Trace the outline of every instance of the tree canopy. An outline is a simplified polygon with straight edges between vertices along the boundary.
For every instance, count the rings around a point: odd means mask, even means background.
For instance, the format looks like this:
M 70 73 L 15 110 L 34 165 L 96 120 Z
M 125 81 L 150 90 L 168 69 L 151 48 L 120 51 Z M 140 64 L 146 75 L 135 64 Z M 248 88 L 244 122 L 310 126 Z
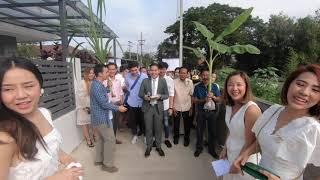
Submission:
M 261 54 L 257 55 L 243 54 L 235 56 L 237 60 L 234 66 L 239 69 L 251 72 L 258 68 L 262 68 L 272 66 L 280 70 L 279 72 L 287 72 L 288 68 L 287 64 L 292 63 L 291 61 L 308 63 L 309 62 L 320 62 L 320 11 L 318 10 L 315 15 L 297 19 L 281 14 L 275 15 L 271 15 L 267 23 L 260 18 L 250 16 L 248 20 L 234 33 L 226 37 L 222 42 L 227 45 L 238 44 L 252 44 L 261 50 Z M 197 21 L 206 26 L 212 32 L 216 35 L 220 34 L 229 23 L 245 9 L 238 7 L 232 7 L 215 3 L 205 7 L 193 7 L 184 12 L 183 39 L 184 46 L 197 47 L 203 47 L 202 51 L 206 53 L 207 59 L 209 55 L 207 41 L 196 29 L 192 21 Z M 158 47 L 157 59 L 178 57 L 179 27 L 179 21 L 178 21 L 166 28 L 165 32 L 169 35 Z M 188 66 L 195 67 L 197 57 L 190 51 L 184 50 L 183 57 L 183 63 Z M 230 63 L 230 55 L 220 56 L 225 64 Z

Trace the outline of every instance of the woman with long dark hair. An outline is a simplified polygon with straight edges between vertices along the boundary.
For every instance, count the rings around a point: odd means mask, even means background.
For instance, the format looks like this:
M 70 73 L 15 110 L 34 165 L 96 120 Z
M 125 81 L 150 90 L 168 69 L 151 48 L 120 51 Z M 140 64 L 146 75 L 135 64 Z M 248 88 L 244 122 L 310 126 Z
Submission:
M 47 109 L 38 107 L 39 100 L 42 93 L 43 80 L 41 74 L 36 66 L 29 60 L 17 58 L 0 59 L 0 88 L 1 93 L 0 98 L 0 153 L 0 179 L 18 180 L 23 179 L 33 180 L 38 179 L 75 179 L 82 175 L 82 168 L 74 168 L 58 171 L 59 164 L 63 164 L 67 165 L 74 161 L 70 156 L 63 152 L 60 148 L 62 142 L 62 138 L 59 132 L 54 128 L 51 117 L 51 113 Z
M 95 141 L 95 136 L 96 130 L 92 129 L 93 136 L 92 134 L 93 140 L 91 138 L 90 133 L 90 126 L 91 122 L 90 115 L 90 89 L 92 81 L 93 80 L 95 75 L 94 76 L 93 68 L 86 68 L 84 71 L 84 77 L 79 86 L 78 96 L 77 119 L 77 125 L 81 126 L 82 128 L 83 134 L 85 138 L 88 147 L 94 147 L 93 141 L 94 139 Z
M 320 166 L 320 125 L 318 121 L 320 113 L 320 66 L 313 64 L 298 69 L 291 73 L 284 83 L 281 94 L 281 100 L 283 105 L 274 105 L 267 109 L 256 122 L 252 130 L 256 137 L 256 141 L 246 148 L 239 156 L 234 163 L 234 166 L 239 169 L 241 165 L 244 165 L 250 155 L 260 150 L 261 152 L 261 159 L 259 165 L 267 170 L 260 171 L 267 176 L 270 180 L 276 180 L 280 179 L 289 180 L 293 180 L 302 179 L 303 173 L 308 163 L 314 164 L 316 166 Z

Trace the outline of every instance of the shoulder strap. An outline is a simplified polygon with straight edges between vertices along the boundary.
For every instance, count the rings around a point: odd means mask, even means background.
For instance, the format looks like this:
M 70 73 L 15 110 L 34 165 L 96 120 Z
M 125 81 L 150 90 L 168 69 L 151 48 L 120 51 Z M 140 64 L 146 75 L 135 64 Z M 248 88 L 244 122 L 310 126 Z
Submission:
M 141 76 L 141 74 L 139 74 L 139 75 L 135 81 L 134 82 L 130 89 L 131 90 L 134 88 Z
M 40 107 L 42 108 L 39 108 L 40 111 L 45 118 L 50 124 L 51 126 L 55 126 L 53 124 L 51 112 L 47 109 L 45 108 Z
M 277 108 L 269 118 L 263 125 L 263 127 L 262 125 L 256 136 L 257 139 L 261 131 L 268 123 L 269 122 L 270 122 L 272 118 L 281 108 L 281 106 Z
M 256 142 L 255 140 L 256 147 L 255 147 L 257 155 L 256 153 L 256 163 L 258 164 L 259 159 L 258 156 L 258 137 L 263 128 L 269 123 L 267 122 L 270 122 L 272 118 L 281 108 L 281 106 L 277 108 L 269 118 L 261 127 L 256 136 Z

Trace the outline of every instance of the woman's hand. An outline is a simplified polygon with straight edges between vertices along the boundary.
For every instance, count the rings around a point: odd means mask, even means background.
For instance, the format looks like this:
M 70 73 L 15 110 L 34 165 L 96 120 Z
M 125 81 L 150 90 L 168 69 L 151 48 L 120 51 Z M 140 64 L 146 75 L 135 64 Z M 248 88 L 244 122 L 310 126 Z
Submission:
M 64 151 L 60 150 L 59 155 L 59 160 L 61 164 L 66 165 L 70 164 L 72 162 L 77 162 L 73 157 L 68 154 L 67 155 Z
M 230 168 L 230 169 L 229 173 L 232 174 L 239 174 L 241 171 L 241 169 L 236 168 L 233 163 Z
M 48 180 L 78 180 L 79 178 L 77 177 L 82 176 L 83 176 L 83 169 L 78 167 L 73 167 L 69 169 L 64 169 L 45 179 Z
M 281 179 L 277 176 L 269 172 L 264 170 L 262 170 L 258 171 L 268 177 L 268 180 L 279 180 Z
M 224 147 L 219 156 L 219 159 L 226 159 L 227 157 L 227 147 Z
M 248 159 L 249 159 L 249 155 L 245 152 L 244 152 L 240 154 L 233 163 L 232 166 L 233 167 L 235 172 L 240 172 L 241 170 L 241 166 L 244 166 Z

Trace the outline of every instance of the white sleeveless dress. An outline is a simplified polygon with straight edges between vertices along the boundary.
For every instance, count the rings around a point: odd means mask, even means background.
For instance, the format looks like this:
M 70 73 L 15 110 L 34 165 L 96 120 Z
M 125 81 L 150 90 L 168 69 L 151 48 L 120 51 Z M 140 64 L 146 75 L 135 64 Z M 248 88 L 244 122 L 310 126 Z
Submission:
M 34 158 L 38 160 L 30 161 L 28 160 L 20 162 L 17 166 L 10 168 L 9 173 L 8 180 L 41 180 L 47 177 L 52 175 L 58 171 L 59 164 L 59 160 L 58 153 L 59 155 L 60 146 L 62 142 L 62 137 L 60 133 L 54 128 L 50 112 L 44 108 L 38 108 L 45 118 L 46 118 L 53 128 L 53 130 L 43 137 L 43 138 L 47 145 L 47 152 L 38 141 L 36 144 L 37 149 L 38 147 L 38 151 Z
M 237 158 L 245 143 L 245 123 L 244 121 L 245 113 L 249 106 L 256 106 L 258 107 L 256 103 L 249 101 L 249 102 L 245 104 L 234 114 L 232 118 L 231 119 L 232 107 L 230 106 L 226 106 L 226 110 L 225 121 L 227 126 L 229 130 L 229 134 L 228 138 L 226 142 L 227 152 L 228 161 L 231 163 Z M 255 179 L 249 175 L 245 174 L 243 177 L 241 174 L 228 174 L 223 176 L 223 180 L 246 180 Z M 256 155 L 252 155 L 248 160 L 250 162 L 257 163 Z
M 305 168 L 308 163 L 314 164 L 316 166 L 320 166 L 320 124 L 315 118 L 306 116 L 292 120 L 289 124 L 279 129 L 273 134 L 280 112 L 284 109 L 284 106 L 277 105 L 273 105 L 263 113 L 263 114 L 256 122 L 252 130 L 256 135 L 260 130 L 260 133 L 257 138 L 262 152 L 261 156 L 261 160 L 259 164 L 263 167 L 280 176 L 281 180 L 303 179 L 302 175 Z

